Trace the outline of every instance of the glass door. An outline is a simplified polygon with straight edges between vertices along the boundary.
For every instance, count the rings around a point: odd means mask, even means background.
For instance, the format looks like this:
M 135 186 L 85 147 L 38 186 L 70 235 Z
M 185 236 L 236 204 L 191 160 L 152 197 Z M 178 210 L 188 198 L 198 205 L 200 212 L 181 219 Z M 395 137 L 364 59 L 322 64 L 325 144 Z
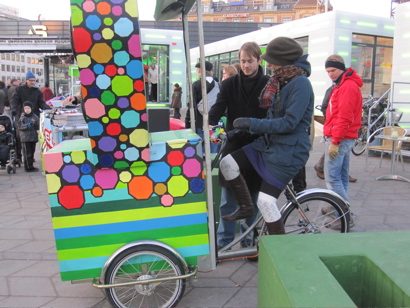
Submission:
M 159 69 L 158 84 L 158 102 L 169 102 L 169 72 L 168 74 L 169 67 L 169 63 L 168 50 L 167 46 L 160 46 L 166 48 L 160 48 L 157 52 L 158 64 L 157 64 Z

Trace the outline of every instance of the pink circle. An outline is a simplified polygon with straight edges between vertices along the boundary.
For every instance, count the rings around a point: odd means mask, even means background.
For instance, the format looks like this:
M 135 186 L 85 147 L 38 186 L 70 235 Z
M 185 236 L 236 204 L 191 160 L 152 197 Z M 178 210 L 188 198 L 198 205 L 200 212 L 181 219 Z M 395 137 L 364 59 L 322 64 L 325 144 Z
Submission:
M 118 70 L 118 74 L 121 75 L 123 75 L 125 72 L 124 68 L 119 68 Z
M 112 13 L 116 16 L 120 16 L 122 13 L 122 8 L 119 6 L 114 6 L 112 9 Z
M 95 9 L 95 3 L 91 0 L 86 0 L 83 4 L 83 8 L 85 12 L 93 12 Z
M 114 157 L 118 159 L 122 159 L 124 157 L 124 153 L 122 151 L 118 151 L 114 153 Z
M 174 201 L 174 198 L 170 195 L 163 195 L 161 198 L 161 204 L 166 207 L 168 207 L 172 205 Z
M 147 113 L 145 113 L 141 115 L 141 120 L 145 122 L 147 121 Z

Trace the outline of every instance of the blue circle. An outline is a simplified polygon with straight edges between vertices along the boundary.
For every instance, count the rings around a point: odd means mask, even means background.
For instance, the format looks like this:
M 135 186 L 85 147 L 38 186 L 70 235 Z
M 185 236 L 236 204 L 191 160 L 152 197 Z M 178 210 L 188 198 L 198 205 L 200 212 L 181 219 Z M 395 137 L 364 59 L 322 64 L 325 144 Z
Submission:
M 102 74 L 104 71 L 104 66 L 100 64 L 96 64 L 95 66 L 94 64 L 94 73 L 98 74 Z

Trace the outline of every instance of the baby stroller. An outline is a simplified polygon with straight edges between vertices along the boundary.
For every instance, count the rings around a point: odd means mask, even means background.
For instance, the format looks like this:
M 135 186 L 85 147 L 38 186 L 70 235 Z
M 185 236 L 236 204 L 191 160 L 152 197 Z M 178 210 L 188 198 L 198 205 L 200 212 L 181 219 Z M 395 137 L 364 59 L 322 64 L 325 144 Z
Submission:
M 6 169 L 9 175 L 11 172 L 16 173 L 16 166 L 21 167 L 21 162 L 17 159 L 16 154 L 16 140 L 14 124 L 12 118 L 6 114 L 2 114 L 0 117 L 0 124 L 4 126 L 6 134 L 2 138 L 2 143 L 0 146 L 0 160 L 8 162 Z

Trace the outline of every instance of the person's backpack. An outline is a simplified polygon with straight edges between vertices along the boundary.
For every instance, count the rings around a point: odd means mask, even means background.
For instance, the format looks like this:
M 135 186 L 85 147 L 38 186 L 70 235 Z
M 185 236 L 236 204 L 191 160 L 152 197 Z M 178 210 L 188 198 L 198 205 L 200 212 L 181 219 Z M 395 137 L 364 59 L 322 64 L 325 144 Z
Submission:
M 214 82 L 215 84 L 211 91 L 207 93 L 207 108 L 208 112 L 215 103 L 217 98 L 217 95 L 220 91 L 219 85 L 215 80 Z M 201 115 L 203 115 L 203 100 L 201 99 L 202 100 L 198 103 L 197 108 Z

